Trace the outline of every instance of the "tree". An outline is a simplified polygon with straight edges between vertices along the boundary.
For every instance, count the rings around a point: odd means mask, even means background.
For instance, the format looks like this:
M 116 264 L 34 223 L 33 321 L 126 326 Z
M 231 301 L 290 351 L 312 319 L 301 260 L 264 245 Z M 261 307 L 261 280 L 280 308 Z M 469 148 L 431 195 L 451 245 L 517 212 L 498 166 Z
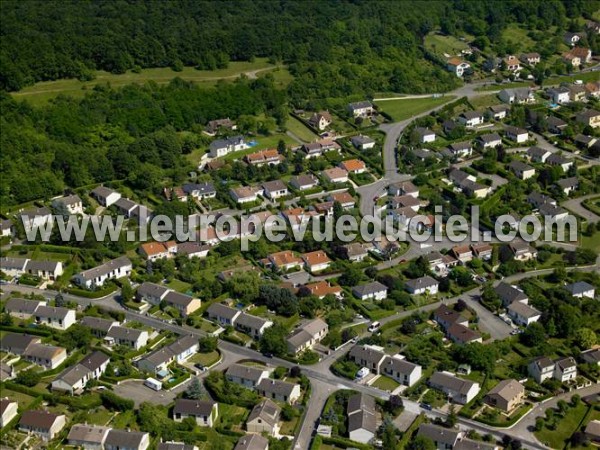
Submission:
M 55 306 L 58 307 L 64 307 L 66 303 L 63 295 L 59 292 L 55 297 L 54 299 L 55 301 Z
M 200 339 L 199 340 L 199 352 L 202 353 L 210 353 L 214 351 L 216 351 L 218 345 L 218 341 L 216 337 L 211 337 L 207 336 Z
M 539 345 L 546 341 L 546 334 L 543 325 L 538 322 L 534 322 L 528 326 L 522 334 L 520 334 L 519 339 L 522 343 L 530 347 L 534 347 Z
M 197 400 L 202 398 L 205 396 L 205 392 L 201 382 L 200 382 L 199 378 L 195 377 L 191 382 L 185 392 L 185 397 L 189 399 Z
M 123 301 L 123 303 L 128 303 L 132 301 L 134 296 L 134 292 L 129 280 L 126 279 L 122 281 L 121 290 L 121 297 Z
M 284 421 L 290 421 L 295 417 L 296 413 L 294 409 L 290 404 L 286 403 L 282 406 L 281 412 L 281 416 Z
M 5 312 L 0 315 L 0 324 L 4 326 L 12 326 L 13 324 L 13 319 L 11 315 L 9 313 Z
M 276 324 L 266 329 L 259 341 L 259 346 L 262 353 L 270 353 L 277 356 L 284 356 L 287 352 L 287 343 L 286 345 L 287 330 L 283 326 Z
M 17 374 L 15 381 L 17 383 L 28 387 L 32 387 L 38 384 L 41 380 L 41 374 L 33 369 L 27 369 L 29 370 L 22 371 Z
M 557 406 L 560 413 L 563 414 L 569 409 L 569 405 L 568 404 L 565 400 L 562 399 L 557 402 Z
M 436 450 L 436 446 L 434 442 L 430 438 L 420 435 L 422 436 L 416 436 L 407 446 L 408 450 Z
M 575 333 L 574 340 L 577 346 L 582 349 L 588 349 L 592 347 L 596 344 L 597 340 L 597 336 L 593 330 L 589 328 L 579 328 Z

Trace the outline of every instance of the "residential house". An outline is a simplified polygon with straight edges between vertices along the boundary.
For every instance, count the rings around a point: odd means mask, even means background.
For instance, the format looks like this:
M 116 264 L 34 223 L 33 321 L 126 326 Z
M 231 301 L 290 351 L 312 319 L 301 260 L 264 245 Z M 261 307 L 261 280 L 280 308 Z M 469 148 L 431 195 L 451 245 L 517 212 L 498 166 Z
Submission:
M 527 151 L 527 157 L 533 162 L 541 163 L 545 163 L 548 158 L 552 153 L 545 149 L 536 146 L 532 146 Z
M 63 266 L 62 262 L 58 261 L 42 261 L 28 260 L 27 264 L 25 267 L 25 272 L 31 275 L 36 276 L 44 280 L 55 280 L 63 274 Z
M 382 347 L 367 345 L 354 345 L 348 354 L 348 359 L 354 362 L 361 367 L 365 367 L 375 374 L 380 374 L 381 367 L 388 355 L 385 354 Z
M 271 200 L 274 201 L 282 197 L 289 195 L 288 189 L 284 182 L 280 180 L 273 180 L 275 181 L 270 181 L 262 183 L 262 187 L 264 191 L 264 195 Z
M 596 34 L 600 34 L 600 23 L 595 21 L 587 21 L 585 26 L 587 30 L 591 32 Z
M 589 82 L 585 84 L 585 87 L 586 93 L 589 98 L 599 98 L 600 96 L 600 82 Z
M 39 208 L 33 208 L 21 211 L 19 215 L 22 224 L 26 231 L 41 227 L 53 220 L 52 219 L 52 213 L 50 209 L 46 207 Z
M 89 289 L 102 286 L 108 279 L 116 279 L 129 276 L 132 270 L 132 264 L 128 257 L 123 256 L 107 262 L 91 269 L 86 270 L 74 276 L 74 281 L 80 286 Z
M 374 281 L 369 283 L 353 287 L 352 290 L 353 295 L 360 300 L 367 300 L 371 299 L 376 300 L 382 300 L 387 298 L 388 287 L 378 281 Z
M 143 301 L 148 303 L 152 305 L 159 305 L 164 299 L 170 290 L 168 287 L 160 285 L 155 283 L 147 282 L 143 282 L 138 288 L 136 292 L 136 297 L 139 301 Z
M 163 190 L 163 195 L 167 201 L 172 201 L 176 200 L 182 202 L 188 202 L 188 195 L 184 191 L 182 187 L 175 187 L 169 188 L 165 187 Z
M 577 68 L 584 64 L 590 63 L 592 60 L 592 52 L 589 48 L 581 47 L 575 47 L 568 52 L 563 55 L 563 61 L 570 63 L 573 67 Z
M 342 208 L 346 210 L 354 208 L 356 204 L 356 201 L 348 191 L 344 191 L 342 192 L 338 192 L 330 194 L 327 198 L 330 201 L 335 203 L 336 202 L 340 204 Z
M 581 358 L 585 363 L 600 366 L 600 348 L 594 348 L 581 352 L 580 356 Z
M 171 258 L 176 254 L 177 250 L 177 245 L 173 240 L 168 242 L 148 242 L 141 244 L 139 248 L 139 252 L 142 256 L 148 260 L 153 261 L 164 258 Z
M 522 384 L 513 379 L 508 379 L 501 381 L 485 395 L 484 401 L 489 405 L 497 408 L 507 413 L 512 411 L 522 404 L 525 394 L 525 390 Z
M 465 141 L 466 142 L 461 142 L 450 144 L 447 150 L 451 156 L 458 158 L 466 158 L 471 156 L 473 151 L 473 147 L 471 142 Z
M 9 424 L 18 414 L 18 403 L 7 398 L 2 398 L 0 401 L 0 428 L 2 428 Z
M 278 165 L 285 160 L 284 156 L 279 154 L 278 149 L 268 149 L 246 155 L 244 159 L 250 165 L 259 167 L 267 165 L 272 166 Z
M 562 168 L 564 172 L 567 172 L 574 163 L 573 159 L 568 159 L 561 155 L 556 153 L 549 156 L 546 161 L 548 165 L 554 166 L 558 166 Z
M 506 70 L 513 72 L 518 72 L 521 68 L 519 59 L 515 56 L 513 55 L 508 55 L 503 61 L 506 66 Z
M 530 193 L 527 198 L 527 202 L 535 208 L 539 208 L 542 204 L 550 204 L 556 207 L 557 201 L 550 197 L 535 191 Z
M 468 319 L 458 312 L 454 310 L 443 304 L 435 310 L 433 314 L 433 318 L 444 330 L 448 330 L 452 326 L 456 324 L 462 325 L 468 328 Z
M 262 396 L 277 401 L 284 402 L 290 404 L 294 404 L 300 398 L 301 392 L 300 385 L 270 378 L 263 378 L 255 387 L 257 393 Z
M 6 276 L 10 277 L 14 277 L 21 276 L 25 271 L 26 266 L 29 260 L 24 258 L 0 257 L 0 269 Z
M 515 324 L 523 326 L 527 326 L 532 323 L 538 321 L 541 317 L 541 312 L 527 304 L 518 301 L 510 304 L 507 309 L 508 314 Z
M 506 138 L 517 143 L 526 143 L 529 139 L 529 133 L 524 129 L 512 126 L 505 126 L 505 134 Z
M 377 431 L 377 426 L 375 400 L 373 397 L 361 393 L 357 393 L 348 398 L 346 414 L 348 421 L 348 432 L 350 440 L 366 444 L 372 441 Z
M 381 364 L 380 369 L 381 373 L 393 379 L 404 386 L 411 386 L 418 382 L 422 375 L 422 368 L 420 365 L 412 363 L 402 357 L 396 356 L 386 356 Z
M 513 253 L 515 260 L 522 261 L 527 261 L 533 259 L 537 257 L 537 250 L 536 250 L 524 241 L 519 241 L 515 240 L 509 244 L 509 250 Z
M 555 116 L 548 116 L 546 120 L 547 121 L 548 129 L 551 133 L 558 134 L 562 134 L 562 133 L 568 125 L 565 121 Z
M 365 173 L 367 170 L 366 166 L 364 162 L 358 159 L 351 159 L 343 161 L 339 164 L 339 167 L 344 170 L 351 174 L 358 174 Z
M 574 141 L 578 148 L 588 149 L 592 147 L 597 141 L 598 140 L 594 137 L 588 136 L 583 134 L 579 134 L 575 136 Z
M 530 376 L 532 376 L 537 383 L 542 384 L 545 380 L 553 378 L 555 367 L 555 363 L 547 357 L 540 357 L 531 362 L 528 366 L 528 371 Z
M 263 189 L 259 187 L 245 186 L 234 188 L 230 188 L 230 194 L 234 201 L 239 204 L 254 202 L 258 200 L 258 196 L 264 194 Z
M 586 110 L 576 115 L 576 121 L 592 128 L 600 127 L 600 112 L 595 110 Z
M 389 195 L 394 196 L 411 196 L 417 198 L 419 195 L 419 189 L 410 181 L 401 182 L 392 184 L 388 187 L 388 191 Z
M 269 399 L 265 399 L 253 407 L 247 419 L 246 424 L 246 428 L 249 433 L 254 433 L 258 434 L 265 433 L 272 436 L 276 436 L 279 432 L 279 424 L 281 412 L 281 408 L 275 403 Z
M 61 330 L 65 330 L 67 329 L 76 322 L 76 311 L 67 308 L 59 307 L 52 307 L 44 305 L 40 305 L 35 311 L 34 317 L 37 323 L 45 325 L 49 327 Z
M 483 339 L 481 334 L 477 331 L 472 329 L 467 326 L 460 324 L 456 323 L 447 328 L 446 333 L 447 336 L 452 342 L 460 344 L 467 344 L 476 342 L 479 343 L 483 343 Z
M 98 201 L 101 206 L 108 207 L 116 203 L 121 197 L 120 193 L 112 189 L 103 186 L 99 186 L 92 190 L 90 195 Z
M 333 286 L 323 279 L 322 281 L 311 283 L 305 285 L 300 289 L 306 290 L 310 295 L 314 295 L 321 299 L 328 295 L 332 295 L 336 297 L 341 298 L 343 293 L 342 289 L 338 286 Z
M 349 260 L 353 262 L 360 262 L 368 257 L 368 251 L 372 248 L 371 244 L 356 242 L 354 243 L 346 244 L 342 246 L 343 248 L 344 256 Z
M 320 111 L 319 113 L 314 113 L 308 122 L 312 126 L 320 131 L 325 130 L 333 121 L 331 114 L 327 111 Z
M 462 245 L 460 246 L 454 246 L 451 250 L 451 254 L 463 265 L 465 265 L 473 259 L 473 253 L 469 245 Z
M 212 142 L 209 147 L 209 155 L 211 158 L 222 157 L 230 153 L 247 149 L 248 145 L 245 141 L 244 136 L 237 136 L 224 139 L 219 139 Z
M 491 119 L 499 121 L 505 119 L 507 116 L 510 109 L 508 106 L 502 105 L 493 105 L 488 108 L 488 115 Z M 506 102 L 509 103 L 513 103 L 511 102 Z
M 146 450 L 150 445 L 150 434 L 146 432 L 140 432 L 127 430 L 111 429 L 106 437 L 104 449 L 107 450 Z
M 433 278 L 429 276 L 425 276 L 412 280 L 408 280 L 405 284 L 407 290 L 410 294 L 417 295 L 427 294 L 432 295 L 438 294 L 439 282 Z
M 563 179 L 556 181 L 556 186 L 567 196 L 571 194 L 577 190 L 579 186 L 579 181 L 578 177 L 571 177 Z
M 502 61 L 500 58 L 496 57 L 489 57 L 483 62 L 482 67 L 485 71 L 493 73 L 500 67 Z
M 0 349 L 4 352 L 11 353 L 17 355 L 22 355 L 29 346 L 33 344 L 37 345 L 41 345 L 41 338 L 36 336 L 7 332 L 0 340 Z
M 445 134 L 448 135 L 448 134 L 453 132 L 457 127 L 461 127 L 462 125 L 453 120 L 448 119 L 443 122 L 442 126 Z
M 302 191 L 312 189 L 319 185 L 319 181 L 314 175 L 310 174 L 302 174 L 297 176 L 292 177 L 290 181 L 290 185 L 297 190 Z
M 435 372 L 429 379 L 428 384 L 433 388 L 440 390 L 448 395 L 449 401 L 464 405 L 470 402 L 480 391 L 480 385 L 477 383 L 472 381 L 459 378 L 448 372 Z
M 353 146 L 359 150 L 366 150 L 370 149 L 374 147 L 376 143 L 375 140 L 368 136 L 362 135 L 358 135 L 351 138 L 351 142 Z
M 68 444 L 74 447 L 83 448 L 87 450 L 104 450 L 104 443 L 111 428 L 105 426 L 101 426 L 84 424 L 74 424 L 71 428 L 67 437 Z
M 195 199 L 201 200 L 216 197 L 216 189 L 212 183 L 187 183 L 182 186 L 184 193 L 190 196 Z
M 582 33 L 574 32 L 565 32 L 564 36 L 563 37 L 563 42 L 567 45 L 572 47 L 576 45 L 580 40 L 583 35 Z
M 238 330 L 249 335 L 255 339 L 259 339 L 263 334 L 266 329 L 273 326 L 273 322 L 269 320 L 264 319 L 260 317 L 252 315 L 242 312 L 236 319 L 234 323 L 234 327 Z
M 114 205 L 118 212 L 126 218 L 132 218 L 136 209 L 141 205 L 127 198 L 122 197 L 114 203 Z
M 447 70 L 455 74 L 457 76 L 462 78 L 465 72 L 471 68 L 470 64 L 459 58 L 453 57 L 448 60 L 447 65 Z
M 505 282 L 500 282 L 494 289 L 494 291 L 502 302 L 503 306 L 507 307 L 509 305 L 516 302 L 528 304 L 528 298 L 526 294 L 515 286 L 510 285 Z
M 197 425 L 204 427 L 213 427 L 218 417 L 218 403 L 213 401 L 195 400 L 180 398 L 176 400 L 173 410 L 173 420 L 176 422 L 181 422 L 185 419 L 190 418 L 194 419 Z
M 388 208 L 392 209 L 405 208 L 409 208 L 416 212 L 420 209 L 421 203 L 419 199 L 412 196 L 408 195 L 393 197 L 388 200 Z
M 157 349 L 146 355 L 137 361 L 137 365 L 140 370 L 153 374 L 168 373 L 168 367 L 172 362 L 181 363 L 198 352 L 199 343 L 197 338 L 192 335 L 187 335 L 179 338 L 172 343 L 164 347 Z
M 258 434 L 249 434 L 240 438 L 237 443 L 234 450 L 269 450 L 269 440 Z M 160 448 L 157 450 L 161 450 Z
M 51 370 L 56 368 L 62 364 L 67 358 L 67 353 L 65 348 L 56 346 L 34 343 L 25 348 L 20 358 L 43 367 L 47 370 Z
M 323 139 L 316 142 L 302 145 L 302 150 L 306 155 L 306 159 L 323 156 L 326 152 L 333 151 L 340 153 L 341 149 L 340 145 L 334 141 L 329 139 Z
M 114 320 L 95 317 L 89 316 L 85 316 L 79 321 L 80 325 L 84 326 L 90 329 L 92 334 L 96 337 L 103 338 L 107 335 L 111 327 L 121 325 L 118 321 Z
M 568 211 L 561 207 L 556 206 L 549 204 L 542 204 L 539 208 L 539 214 L 547 220 L 564 221 L 569 215 Z
M 533 90 L 529 88 L 515 88 L 513 89 L 504 89 L 499 92 L 499 97 L 504 103 L 513 104 L 524 104 L 535 103 L 535 96 Z
M 335 168 L 325 169 L 321 173 L 325 180 L 331 183 L 345 183 L 349 181 L 348 175 L 349 175 L 347 171 L 338 167 L 333 167 Z
M 581 85 L 569 85 L 568 88 L 570 92 L 570 100 L 573 102 L 579 102 L 585 100 L 586 96 L 586 90 L 585 86 Z
M 183 318 L 187 317 L 192 314 L 201 307 L 201 300 L 197 298 L 171 290 L 170 289 L 163 299 L 166 305 L 176 309 Z
M 513 160 L 508 166 L 508 167 L 515 175 L 518 179 L 525 180 L 534 177 L 536 172 L 534 168 L 522 162 L 517 160 Z
M 266 267 L 272 267 L 279 271 L 287 271 L 295 269 L 299 269 L 303 264 L 302 258 L 296 256 L 291 250 L 286 250 L 268 255 L 266 259 Z
M 13 235 L 14 229 L 14 225 L 11 220 L 7 219 L 0 219 L 0 237 L 10 237 Z
M 236 363 L 229 367 L 226 372 L 226 377 L 229 381 L 245 387 L 253 389 L 264 379 L 268 379 L 269 375 L 269 371 L 268 370 L 257 367 L 248 366 Z
M 19 430 L 29 434 L 33 434 L 39 437 L 45 442 L 52 440 L 66 425 L 66 416 L 63 414 L 55 414 L 48 411 L 36 410 L 28 410 L 23 413 L 18 426 Z
M 308 271 L 313 272 L 319 272 L 328 269 L 332 262 L 325 252 L 321 250 L 312 252 L 306 253 L 302 255 L 302 258 Z
M 580 298 L 584 298 L 584 297 L 593 299 L 595 296 L 595 290 L 594 286 L 584 281 L 579 281 L 565 286 L 565 289 L 574 297 Z
M 349 113 L 353 118 L 362 117 L 369 117 L 375 114 L 376 111 L 373 105 L 370 101 L 362 101 L 348 104 L 347 109 Z
M 295 329 L 287 339 L 287 343 L 288 353 L 296 355 L 308 349 L 311 349 L 316 344 L 320 342 L 327 334 L 329 330 L 327 323 L 321 319 L 317 318 L 307 322 Z
M 177 255 L 185 256 L 191 259 L 195 257 L 200 258 L 205 258 L 208 254 L 211 247 L 209 245 L 205 245 L 195 242 L 184 242 L 177 245 Z
M 465 111 L 458 116 L 458 122 L 468 128 L 472 128 L 484 123 L 484 116 L 481 112 L 475 111 Z
M 493 133 L 485 134 L 478 137 L 476 141 L 483 148 L 494 148 L 502 145 L 502 140 L 498 133 Z
M 600 420 L 591 420 L 585 427 L 585 435 L 589 440 L 596 445 L 600 444 Z
M 539 53 L 524 53 L 520 55 L 520 59 L 523 63 L 531 66 L 535 66 L 537 64 L 541 61 L 541 58 Z
M 220 129 L 226 130 L 230 130 L 232 131 L 237 129 L 237 125 L 229 117 L 224 119 L 220 119 L 209 121 L 205 129 L 205 133 L 211 136 L 215 136 Z
M 83 204 L 81 199 L 77 194 L 73 194 L 53 199 L 52 204 L 53 208 L 57 209 L 59 214 L 63 212 L 67 212 L 69 214 L 83 214 Z
M 20 298 L 13 297 L 7 300 L 4 306 L 4 311 L 8 313 L 12 316 L 22 319 L 27 319 L 33 316 L 36 310 L 40 306 L 46 306 L 46 301 L 29 300 Z
M 100 351 L 96 351 L 91 354 L 83 358 L 80 362 L 73 366 L 68 367 L 51 382 L 51 389 L 66 392 L 72 395 L 77 394 L 81 394 L 89 381 L 99 379 L 106 370 L 110 359 L 106 354 Z
M 464 432 L 459 430 L 445 427 L 428 423 L 424 423 L 419 426 L 417 436 L 424 437 L 430 439 L 434 444 L 437 450 L 450 450 L 454 449 L 464 436 Z
M 575 361 L 573 357 L 566 357 L 555 361 L 555 365 L 553 375 L 555 379 L 563 383 L 573 380 L 577 379 L 577 366 Z
M 434 132 L 428 128 L 420 127 L 416 127 L 414 131 L 414 133 L 418 138 L 419 143 L 424 144 L 433 142 L 436 140 L 436 136 Z
M 493 247 L 489 244 L 483 243 L 478 244 L 471 244 L 470 247 L 472 252 L 474 256 L 485 261 L 491 259 L 493 251 Z
M 110 345 L 121 345 L 133 348 L 134 350 L 138 350 L 146 346 L 149 338 L 147 331 L 119 326 L 112 326 L 106 336 L 105 341 Z
M 569 103 L 571 101 L 570 96 L 570 91 L 567 87 L 563 86 L 559 86 L 559 87 L 548 89 L 547 93 L 550 98 L 552 103 L 556 105 L 565 104 Z
M 240 310 L 230 307 L 221 303 L 212 303 L 206 311 L 208 318 L 216 322 L 222 326 L 233 326 L 237 318 L 241 314 Z

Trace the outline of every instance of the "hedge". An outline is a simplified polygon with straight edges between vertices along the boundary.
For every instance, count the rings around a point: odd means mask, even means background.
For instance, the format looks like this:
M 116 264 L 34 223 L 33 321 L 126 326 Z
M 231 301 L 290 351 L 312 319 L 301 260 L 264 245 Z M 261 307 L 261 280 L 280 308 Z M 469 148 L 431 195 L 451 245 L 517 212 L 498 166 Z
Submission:
M 95 291 L 90 291 L 78 288 L 66 288 L 65 291 L 69 294 L 76 296 L 92 299 L 100 298 L 104 297 L 113 293 L 118 289 L 113 285 L 101 290 Z
M 398 449 L 402 449 L 406 448 L 408 444 L 411 440 L 414 433 L 425 420 L 425 416 L 422 412 L 420 415 L 416 417 L 412 423 L 404 433 L 397 446 Z
M 530 411 L 533 407 L 532 403 L 528 403 L 519 413 L 506 422 L 502 423 L 497 422 L 478 417 L 473 419 L 484 424 L 495 427 L 500 428 L 507 428 L 512 426 L 522 417 Z
M 0 325 L 0 330 L 22 334 L 25 332 L 28 334 L 46 337 L 54 336 L 53 335 L 52 331 L 46 329 L 35 327 L 28 328 L 25 330 L 21 327 L 4 325 Z
M 361 450 L 371 450 L 372 448 L 370 445 L 358 443 L 345 438 L 339 437 L 322 437 L 323 443 L 336 446 L 344 449 L 349 448 L 355 448 Z

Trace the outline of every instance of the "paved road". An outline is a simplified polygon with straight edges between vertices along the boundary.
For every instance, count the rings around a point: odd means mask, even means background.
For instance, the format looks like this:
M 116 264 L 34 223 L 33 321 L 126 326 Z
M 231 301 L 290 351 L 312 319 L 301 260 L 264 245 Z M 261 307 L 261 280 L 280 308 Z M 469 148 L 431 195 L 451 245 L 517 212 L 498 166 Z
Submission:
M 588 199 L 593 198 L 600 198 L 600 195 L 596 193 L 581 197 L 568 200 L 561 204 L 563 207 L 583 218 L 587 221 L 591 223 L 595 223 L 600 221 L 600 217 L 591 211 L 585 208 L 582 204 L 582 202 Z

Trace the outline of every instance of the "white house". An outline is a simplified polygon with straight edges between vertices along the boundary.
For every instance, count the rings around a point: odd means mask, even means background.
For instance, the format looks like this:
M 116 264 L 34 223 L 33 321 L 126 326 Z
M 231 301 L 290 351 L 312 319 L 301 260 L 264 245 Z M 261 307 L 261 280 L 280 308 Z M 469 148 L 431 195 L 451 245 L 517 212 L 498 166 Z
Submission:
M 255 388 L 259 384 L 262 379 L 269 377 L 269 371 L 263 368 L 249 366 L 235 363 L 231 365 L 226 372 L 226 377 L 229 381 L 251 389 Z
M 505 131 L 505 135 L 508 139 L 513 141 L 517 143 L 526 143 L 529 139 L 529 135 L 527 130 L 520 128 L 512 126 L 506 126 Z
M 22 211 L 19 215 L 23 225 L 26 231 L 41 227 L 53 220 L 52 219 L 52 213 L 49 208 L 45 207 L 39 208 L 34 208 Z
M 348 398 L 346 414 L 348 419 L 348 432 L 350 440 L 366 444 L 372 441 L 377 430 L 376 409 L 374 398 L 365 394 L 358 393 Z
M 396 356 L 386 356 L 380 367 L 380 372 L 395 380 L 405 386 L 411 386 L 418 382 L 422 375 L 422 370 L 421 366 L 407 361 L 402 357 Z
M 569 381 L 577 379 L 577 366 L 574 358 L 570 357 L 566 357 L 555 361 L 555 365 L 554 370 L 553 377 L 557 380 L 563 383 Z
M 467 127 L 471 128 L 480 125 L 484 123 L 484 116 L 481 112 L 475 111 L 466 111 L 461 113 L 458 118 L 458 122 Z
M 536 382 L 540 384 L 544 382 L 544 381 L 553 377 L 555 367 L 555 363 L 547 357 L 541 357 L 531 362 L 528 366 L 528 370 L 529 374 L 533 377 Z
M 462 77 L 467 70 L 471 67 L 470 64 L 459 58 L 454 57 L 449 59 L 447 63 L 447 70 L 454 73 L 457 77 Z
M 429 385 L 434 388 L 440 390 L 448 395 L 450 401 L 463 405 L 468 403 L 480 392 L 480 385 L 477 383 L 472 381 L 459 378 L 448 372 L 435 372 L 430 378 L 428 382 Z
M 120 193 L 112 189 L 103 186 L 99 186 L 91 191 L 91 196 L 95 198 L 101 206 L 108 207 L 116 203 L 121 197 Z
M 173 420 L 176 422 L 182 422 L 185 418 L 190 418 L 194 419 L 197 425 L 204 427 L 213 427 L 218 417 L 218 403 L 212 401 L 194 400 L 181 398 L 176 400 L 173 410 Z
M 533 91 L 529 88 L 516 88 L 514 89 L 504 89 L 499 92 L 499 97 L 504 103 L 513 104 L 520 104 L 535 103 L 535 97 Z
M 317 318 L 306 323 L 295 329 L 287 339 L 288 352 L 291 354 L 297 354 L 312 347 L 323 339 L 328 334 L 328 324 L 321 319 Z
M 37 323 L 45 325 L 49 327 L 61 330 L 65 330 L 67 329 L 76 322 L 76 311 L 67 308 L 59 307 L 52 307 L 44 305 L 39 305 L 34 314 Z
M 562 86 L 554 88 L 548 89 L 547 93 L 550 97 L 553 104 L 564 104 L 570 102 L 570 91 L 567 87 Z
M 36 435 L 46 442 L 51 440 L 63 429 L 66 424 L 66 415 L 60 415 L 41 410 L 30 410 L 24 412 L 19 422 L 19 430 L 29 434 L 33 434 Z
M 374 114 L 375 110 L 373 104 L 369 101 L 362 101 L 348 104 L 347 109 L 350 114 L 355 118 L 360 117 L 368 117 Z
M 244 150 L 248 148 L 248 145 L 245 141 L 243 136 L 236 136 L 231 138 L 223 139 L 219 139 L 212 142 L 209 147 L 209 156 L 212 158 L 221 157 L 233 152 Z
M 57 198 L 52 201 L 52 206 L 58 209 L 62 209 L 69 214 L 83 214 L 83 204 L 81 198 L 77 195 L 69 195 L 63 197 Z
M 108 279 L 116 279 L 128 276 L 131 274 L 132 268 L 132 264 L 128 257 L 123 256 L 110 261 L 109 261 L 94 268 L 86 270 L 74 276 L 74 280 L 79 286 L 90 289 L 96 287 L 101 287 Z
M 255 387 L 257 393 L 262 396 L 273 400 L 290 404 L 296 403 L 301 394 L 301 389 L 299 384 L 268 378 L 263 378 Z
M 0 428 L 2 428 L 12 421 L 16 417 L 18 413 L 18 403 L 7 398 L 2 398 L 0 401 Z
M 97 351 L 85 357 L 76 365 L 68 367 L 51 382 L 51 389 L 67 392 L 71 394 L 80 394 L 91 379 L 99 379 L 106 369 L 111 359 L 101 351 Z
M 276 200 L 280 198 L 288 195 L 289 193 L 288 189 L 284 182 L 280 180 L 275 180 L 273 181 L 269 181 L 262 184 L 263 191 L 265 196 L 272 200 Z
M 406 288 L 408 292 L 414 295 L 419 295 L 427 293 L 431 295 L 436 295 L 438 292 L 439 282 L 433 278 L 429 276 L 425 276 L 420 278 L 409 280 L 405 283 Z
M 140 432 L 127 430 L 111 429 L 106 437 L 104 446 L 105 450 L 146 450 L 150 445 L 150 434 L 145 432 Z
M 527 326 L 532 323 L 538 321 L 541 317 L 541 312 L 527 304 L 521 302 L 515 301 L 508 306 L 507 310 L 508 314 L 515 323 L 522 326 Z
M 361 300 L 366 300 L 370 299 L 377 300 L 382 300 L 387 298 L 388 287 L 377 281 L 375 281 L 370 283 L 362 285 L 356 286 L 352 289 L 352 292 L 355 297 Z
M 579 281 L 568 285 L 564 288 L 574 297 L 581 298 L 585 297 L 594 299 L 595 295 L 595 290 L 594 286 L 584 281 Z
M 112 326 L 105 337 L 105 341 L 110 345 L 121 345 L 133 348 L 133 349 L 138 350 L 147 345 L 149 336 L 147 331 L 119 326 Z

